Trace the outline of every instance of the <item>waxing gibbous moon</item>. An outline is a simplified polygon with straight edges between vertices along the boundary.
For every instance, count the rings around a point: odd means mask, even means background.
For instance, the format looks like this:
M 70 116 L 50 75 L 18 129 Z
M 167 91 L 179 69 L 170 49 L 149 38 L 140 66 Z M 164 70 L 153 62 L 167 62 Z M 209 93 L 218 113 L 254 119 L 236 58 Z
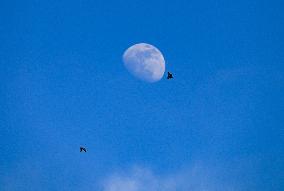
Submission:
M 130 47 L 125 51 L 123 55 L 123 59 L 124 65 L 129 72 L 134 76 L 141 80 L 152 83 L 155 82 L 159 81 L 163 76 L 165 71 L 165 62 L 164 58 L 162 54 L 157 48 L 152 45 L 145 43 L 140 43 L 134 45 Z

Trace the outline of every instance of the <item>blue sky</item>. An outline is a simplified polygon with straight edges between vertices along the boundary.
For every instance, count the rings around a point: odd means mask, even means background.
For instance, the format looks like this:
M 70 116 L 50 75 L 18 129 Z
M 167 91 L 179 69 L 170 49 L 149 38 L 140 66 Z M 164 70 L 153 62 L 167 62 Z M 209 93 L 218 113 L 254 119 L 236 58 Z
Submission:
M 231 1 L 220 0 L 188 1 L 126 0 L 122 1 L 60 0 L 41 1 L 31 0 L 27 1 L 4 1 L 0 7 L 0 142 L 1 146 L 0 163 L 0 191 L 64 190 L 139 191 L 154 191 L 158 190 L 173 191 L 257 190 L 268 191 L 283 190 L 284 152 L 283 132 L 284 96 L 284 29 L 283 22 L 284 18 L 283 1 L 247 0 Z M 131 76 L 124 67 L 122 61 L 122 54 L 129 46 L 141 42 L 149 43 L 159 48 L 166 60 L 166 71 L 172 71 L 175 77 L 172 81 L 164 80 L 151 84 L 140 81 Z M 79 145 L 87 146 L 88 153 L 79 153 Z

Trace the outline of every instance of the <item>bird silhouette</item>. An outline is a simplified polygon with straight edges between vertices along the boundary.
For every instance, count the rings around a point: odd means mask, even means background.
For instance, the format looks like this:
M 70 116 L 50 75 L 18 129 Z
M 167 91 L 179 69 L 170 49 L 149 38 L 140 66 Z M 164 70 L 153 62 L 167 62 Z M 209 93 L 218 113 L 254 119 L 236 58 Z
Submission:
M 168 79 L 172 79 L 173 77 L 172 73 L 168 72 L 167 80 Z
M 83 152 L 87 152 L 86 149 L 87 148 L 81 147 L 80 148 L 80 152 L 85 151 Z

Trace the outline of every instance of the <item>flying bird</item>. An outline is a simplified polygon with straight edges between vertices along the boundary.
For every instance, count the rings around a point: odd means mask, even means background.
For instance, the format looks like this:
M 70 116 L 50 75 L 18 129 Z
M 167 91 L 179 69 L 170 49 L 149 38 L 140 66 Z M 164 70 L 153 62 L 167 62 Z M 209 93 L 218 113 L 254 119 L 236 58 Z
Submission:
M 173 77 L 172 73 L 168 72 L 167 80 L 168 79 L 172 79 Z
M 86 149 L 87 148 L 81 147 L 80 148 L 80 152 L 85 151 L 83 152 L 87 152 Z

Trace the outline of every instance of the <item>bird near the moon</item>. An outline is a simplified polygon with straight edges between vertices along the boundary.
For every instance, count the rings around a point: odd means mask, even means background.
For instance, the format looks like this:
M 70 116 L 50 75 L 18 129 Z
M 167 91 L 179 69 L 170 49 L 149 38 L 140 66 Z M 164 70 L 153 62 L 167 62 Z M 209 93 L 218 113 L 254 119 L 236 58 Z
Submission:
M 145 43 L 140 43 L 134 45 L 130 47 L 125 51 L 123 55 L 123 59 L 124 65 L 129 72 L 134 76 L 141 80 L 152 83 L 155 82 L 159 81 L 163 76 L 165 71 L 165 62 L 164 58 L 162 54 L 155 46 Z

